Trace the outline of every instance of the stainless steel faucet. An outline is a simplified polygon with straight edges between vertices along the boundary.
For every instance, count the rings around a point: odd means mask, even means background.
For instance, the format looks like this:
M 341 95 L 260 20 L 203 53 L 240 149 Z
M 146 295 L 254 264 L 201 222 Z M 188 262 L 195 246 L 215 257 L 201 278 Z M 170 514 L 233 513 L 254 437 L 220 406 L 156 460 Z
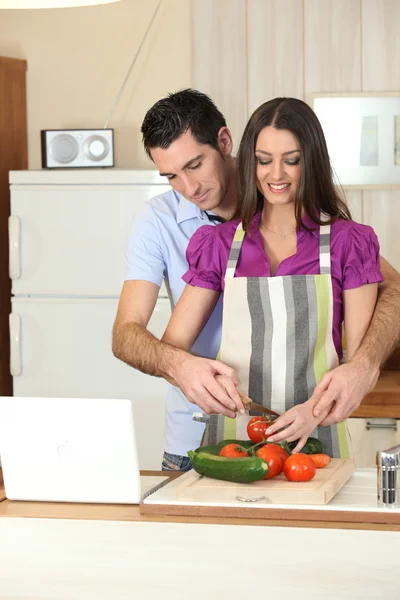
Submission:
M 377 472 L 378 480 L 377 484 L 378 502 L 378 506 L 384 508 L 400 508 L 400 444 L 386 450 L 377 452 Z

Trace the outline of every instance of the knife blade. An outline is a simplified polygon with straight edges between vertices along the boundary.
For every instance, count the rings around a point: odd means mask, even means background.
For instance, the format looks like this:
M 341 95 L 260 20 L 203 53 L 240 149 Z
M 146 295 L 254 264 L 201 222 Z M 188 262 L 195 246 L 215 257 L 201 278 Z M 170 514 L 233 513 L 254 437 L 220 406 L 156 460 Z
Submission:
M 252 410 L 252 411 L 270 415 L 277 418 L 281 416 L 281 414 L 273 410 L 253 402 L 249 397 L 244 394 L 240 393 L 240 395 L 243 405 L 246 410 Z
M 242 397 L 243 404 L 246 410 L 252 410 L 253 412 L 257 412 L 266 414 L 272 417 L 277 418 L 281 415 L 275 411 L 266 407 L 257 404 L 249 400 L 245 401 Z M 192 420 L 199 422 L 208 423 L 210 419 L 211 415 L 199 412 L 192 413 Z
M 257 412 L 265 414 L 277 418 L 281 416 L 279 413 L 273 410 L 263 406 L 255 403 L 251 401 L 248 401 L 242 400 L 245 409 L 248 410 L 252 410 L 253 412 Z

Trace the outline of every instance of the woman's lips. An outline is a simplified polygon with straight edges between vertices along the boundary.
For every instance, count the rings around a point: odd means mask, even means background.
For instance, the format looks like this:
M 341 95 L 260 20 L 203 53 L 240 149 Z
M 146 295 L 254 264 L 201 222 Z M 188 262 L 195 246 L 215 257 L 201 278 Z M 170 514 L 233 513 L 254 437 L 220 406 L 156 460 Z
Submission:
M 290 183 L 278 184 L 273 184 L 269 183 L 267 184 L 270 190 L 274 193 L 283 193 L 288 190 L 291 184 Z

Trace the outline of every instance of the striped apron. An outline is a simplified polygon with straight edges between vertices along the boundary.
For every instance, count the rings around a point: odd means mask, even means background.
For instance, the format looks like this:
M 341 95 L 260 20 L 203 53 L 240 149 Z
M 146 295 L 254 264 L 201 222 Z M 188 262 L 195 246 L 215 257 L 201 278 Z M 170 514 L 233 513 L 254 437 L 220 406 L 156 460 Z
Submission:
M 239 223 L 232 243 L 225 278 L 221 350 L 218 358 L 236 370 L 240 383 L 240 390 L 249 395 L 253 401 L 279 412 L 283 412 L 308 400 L 325 372 L 337 366 L 338 359 L 332 336 L 333 302 L 330 250 L 330 225 L 320 226 L 320 274 L 270 277 L 234 277 L 245 233 Z M 248 439 L 246 428 L 252 412 L 232 419 L 217 415 L 211 415 L 202 444 L 215 444 L 224 439 Z M 345 422 L 326 427 L 318 427 L 311 435 L 319 439 L 330 456 L 346 458 L 350 456 L 350 441 Z

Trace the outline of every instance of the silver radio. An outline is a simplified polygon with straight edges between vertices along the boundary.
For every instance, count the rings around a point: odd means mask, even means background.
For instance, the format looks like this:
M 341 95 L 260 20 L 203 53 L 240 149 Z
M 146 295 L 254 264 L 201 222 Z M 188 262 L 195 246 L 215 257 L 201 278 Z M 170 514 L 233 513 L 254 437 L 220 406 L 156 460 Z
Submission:
M 113 129 L 82 129 L 78 130 L 68 129 L 63 130 L 41 130 L 42 168 L 85 168 L 114 167 L 114 150 Z

